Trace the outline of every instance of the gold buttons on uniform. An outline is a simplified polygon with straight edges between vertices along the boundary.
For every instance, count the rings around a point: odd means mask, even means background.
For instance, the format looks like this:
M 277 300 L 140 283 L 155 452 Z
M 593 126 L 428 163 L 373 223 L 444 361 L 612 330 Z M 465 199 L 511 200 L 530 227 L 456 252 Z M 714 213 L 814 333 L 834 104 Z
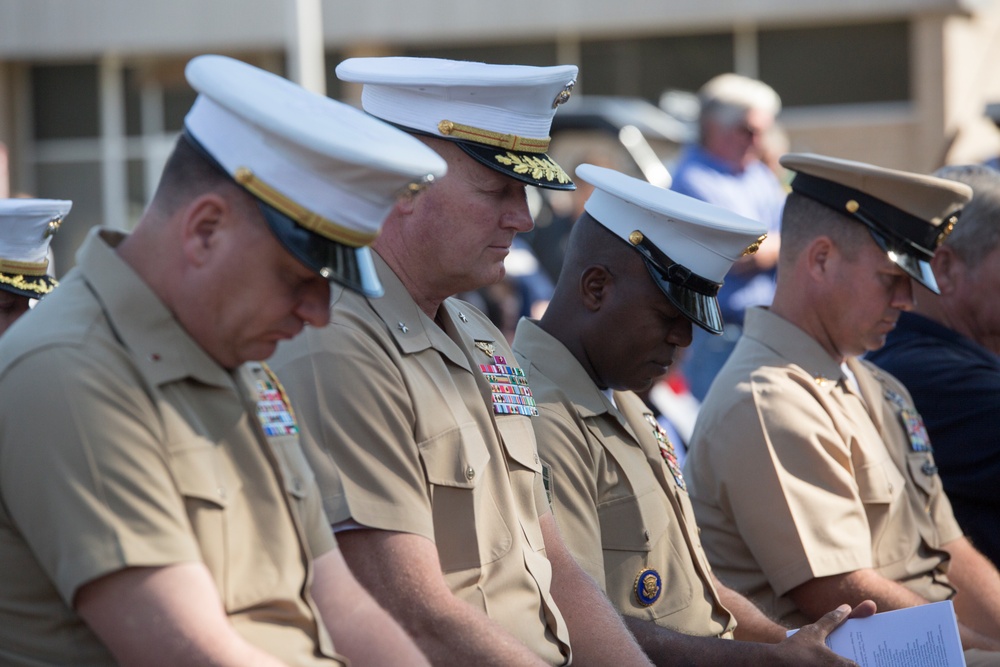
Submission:
M 474 478 L 476 473 L 475 472 L 474 468 L 470 466 L 468 466 L 465 472 L 466 478 L 471 482 Z

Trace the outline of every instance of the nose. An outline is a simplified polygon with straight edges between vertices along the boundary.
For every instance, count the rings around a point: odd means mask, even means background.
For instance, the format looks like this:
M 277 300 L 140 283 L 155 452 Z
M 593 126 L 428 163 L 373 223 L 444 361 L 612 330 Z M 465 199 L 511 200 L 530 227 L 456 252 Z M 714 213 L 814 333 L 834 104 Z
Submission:
M 902 311 L 911 311 L 915 304 L 915 302 L 912 277 L 907 276 L 903 279 L 898 281 L 895 289 L 893 293 L 893 298 L 891 303 L 892 307 L 896 308 Z
M 667 341 L 672 344 L 678 347 L 686 347 L 691 344 L 693 332 L 692 329 L 692 322 L 685 317 L 679 317 L 673 324 L 668 332 Z
M 526 189 L 523 187 L 516 187 L 509 199 L 508 204 L 505 208 L 501 221 L 501 226 L 507 229 L 511 229 L 518 233 L 524 233 L 532 230 L 535 225 L 528 206 Z
M 302 321 L 314 327 L 323 327 L 329 323 L 330 301 L 330 292 L 329 283 L 325 280 L 318 280 L 309 289 L 304 291 L 296 305 L 294 313 Z

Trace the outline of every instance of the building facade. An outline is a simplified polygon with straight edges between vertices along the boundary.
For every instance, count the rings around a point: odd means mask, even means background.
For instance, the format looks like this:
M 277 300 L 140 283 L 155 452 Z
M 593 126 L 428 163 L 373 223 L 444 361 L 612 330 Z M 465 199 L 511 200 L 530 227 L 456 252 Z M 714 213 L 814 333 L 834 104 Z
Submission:
M 576 63 L 582 68 L 576 94 L 641 97 L 656 103 L 666 90 L 693 91 L 714 74 L 734 71 L 763 79 L 777 89 L 786 104 L 780 119 L 793 150 L 818 152 L 926 173 L 946 163 L 978 161 L 1000 151 L 1000 132 L 982 115 L 985 104 L 1000 98 L 1000 8 L 995 0 L 667 0 L 656 4 L 640 0 L 563 0 L 487 3 L 447 0 L 326 0 L 320 4 L 326 93 L 344 101 L 356 101 L 358 90 L 338 83 L 332 73 L 336 62 L 353 55 L 423 55 L 537 65 Z M 288 47 L 300 37 L 291 27 L 295 0 L 170 0 L 0 0 L 0 143 L 0 191 L 74 200 L 76 206 L 54 245 L 59 273 L 70 267 L 73 253 L 89 226 L 100 223 L 128 229 L 139 217 L 194 96 L 182 77 L 187 59 L 205 52 L 225 53 L 286 75 L 297 51 Z

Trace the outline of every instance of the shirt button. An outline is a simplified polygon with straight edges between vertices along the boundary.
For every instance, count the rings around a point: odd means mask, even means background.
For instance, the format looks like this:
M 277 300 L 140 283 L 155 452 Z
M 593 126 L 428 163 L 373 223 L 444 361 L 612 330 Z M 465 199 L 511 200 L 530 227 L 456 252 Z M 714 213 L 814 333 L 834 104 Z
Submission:
M 645 541 L 648 542 L 650 537 L 649 535 L 649 531 L 647 530 L 645 530 L 643 534 L 644 536 Z
M 303 481 L 299 478 L 294 478 L 292 483 L 293 489 L 296 493 L 301 493 L 303 486 Z
M 468 480 L 471 481 L 474 479 L 476 473 L 472 466 L 470 466 L 466 468 L 465 474 Z
M 220 499 L 225 500 L 226 498 L 226 491 L 223 487 L 219 487 L 218 489 L 217 487 L 217 494 Z

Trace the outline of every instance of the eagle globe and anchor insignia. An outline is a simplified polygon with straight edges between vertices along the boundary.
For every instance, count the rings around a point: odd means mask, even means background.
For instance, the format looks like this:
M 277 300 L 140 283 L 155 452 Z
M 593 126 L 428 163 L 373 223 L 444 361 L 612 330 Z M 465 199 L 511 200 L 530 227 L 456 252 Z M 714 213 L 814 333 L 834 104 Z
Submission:
M 638 573 L 634 585 L 634 590 L 637 601 L 641 606 L 646 607 L 651 606 L 659 598 L 662 591 L 662 580 L 660 574 L 655 570 L 651 568 L 645 568 Z

